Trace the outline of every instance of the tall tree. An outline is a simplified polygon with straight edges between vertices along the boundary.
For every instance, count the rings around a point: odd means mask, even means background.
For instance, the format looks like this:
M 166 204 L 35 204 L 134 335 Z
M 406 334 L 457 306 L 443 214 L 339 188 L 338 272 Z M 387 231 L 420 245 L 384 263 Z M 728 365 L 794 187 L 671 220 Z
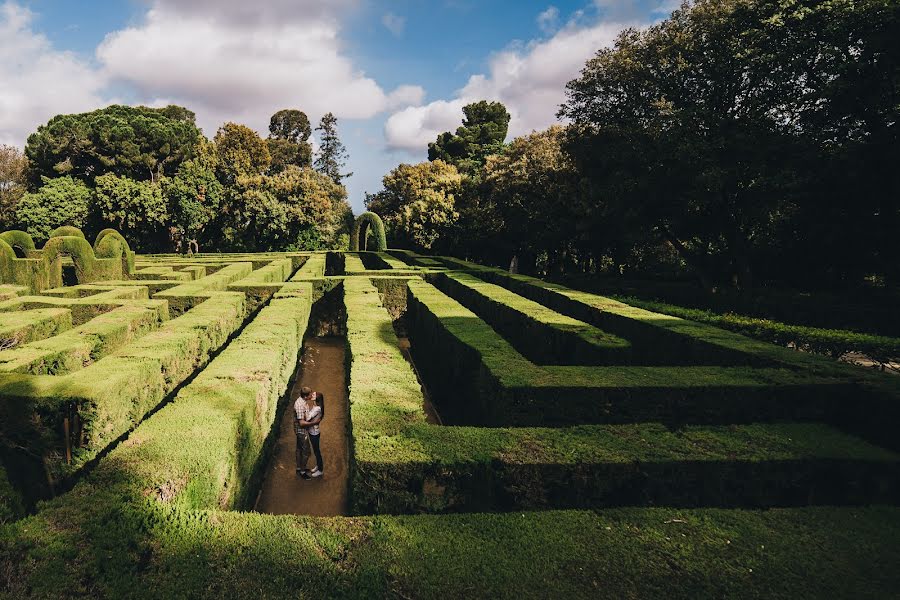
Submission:
M 455 165 L 462 171 L 471 173 L 483 166 L 487 156 L 500 152 L 507 134 L 510 116 L 505 106 L 499 102 L 480 101 L 463 106 L 464 117 L 462 126 L 457 129 L 455 134 L 448 132 L 441 133 L 435 141 L 428 145 L 428 160 L 440 160 Z
M 218 158 L 215 145 L 210 142 L 202 142 L 198 147 L 197 154 L 194 158 L 182 164 L 176 176 L 162 181 L 162 191 L 168 205 L 171 218 L 168 224 L 173 247 L 177 251 L 200 252 L 199 242 L 205 237 L 205 228 L 218 213 L 225 197 L 224 188 L 216 177 Z
M 312 149 L 308 140 L 312 132 L 311 126 L 307 116 L 304 112 L 294 109 L 285 109 L 277 112 L 271 117 L 267 142 L 272 159 L 269 172 L 275 173 L 279 172 L 289 165 L 304 167 L 311 166 L 311 159 Z
M 320 144 L 314 164 L 316 170 L 330 177 L 335 183 L 340 184 L 343 179 L 352 176 L 352 172 L 342 173 L 348 157 L 347 152 L 337 133 L 337 118 L 329 111 L 322 118 L 316 130 L 320 132 Z
M 30 179 L 33 186 L 41 186 L 42 177 L 56 177 L 67 174 L 92 185 L 95 177 L 108 173 L 137 180 L 155 180 L 174 174 L 181 162 L 190 158 L 201 134 L 193 122 L 193 113 L 181 107 L 152 108 L 113 105 L 106 108 L 86 113 L 55 116 L 28 138 L 25 153 L 30 162 Z
M 218 157 L 218 166 L 221 181 L 227 186 L 235 184 L 240 177 L 260 175 L 267 170 L 271 162 L 271 156 L 266 143 L 255 131 L 244 125 L 228 122 L 221 126 L 217 132 L 214 140 Z
M 27 160 L 22 152 L 16 147 L 5 145 L 0 145 L 0 228 L 9 229 L 13 226 L 15 217 L 15 210 L 25 191 Z
M 381 216 L 392 240 L 400 246 L 411 246 L 418 249 L 431 250 L 447 235 L 459 216 L 456 205 L 457 198 L 462 188 L 462 177 L 455 167 L 440 160 L 435 160 L 414 165 L 402 164 L 383 177 L 383 191 L 367 196 L 366 207 Z

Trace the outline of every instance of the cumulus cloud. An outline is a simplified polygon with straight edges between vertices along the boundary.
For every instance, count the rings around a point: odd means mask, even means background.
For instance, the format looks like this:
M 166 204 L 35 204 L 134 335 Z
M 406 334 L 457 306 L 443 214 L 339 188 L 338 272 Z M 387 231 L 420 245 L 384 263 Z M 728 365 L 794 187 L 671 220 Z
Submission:
M 405 18 L 389 12 L 382 16 L 381 21 L 384 26 L 395 36 L 399 37 L 403 32 L 405 28 L 406 20 Z
M 498 100 L 505 104 L 511 115 L 510 136 L 516 136 L 538 129 L 543 129 L 556 122 L 555 114 L 565 98 L 565 84 L 578 76 L 586 61 L 599 49 L 610 45 L 620 31 L 632 23 L 614 22 L 601 22 L 588 26 L 582 26 L 576 21 L 572 21 L 548 39 L 535 40 L 525 45 L 514 46 L 493 55 L 489 60 L 488 73 L 473 75 L 453 99 L 435 101 L 423 106 L 410 107 L 394 112 L 385 123 L 385 137 L 389 148 L 420 151 L 441 132 L 454 130 L 462 123 L 462 105 L 478 100 Z
M 101 92 L 106 84 L 106 78 L 72 53 L 55 49 L 46 37 L 32 30 L 33 13 L 17 4 L 8 2 L 0 6 L 0 77 L 0 142 L 22 147 L 27 135 L 58 113 L 93 109 L 102 104 Z
M 379 112 L 422 100 L 422 88 L 406 85 L 389 92 L 356 68 L 342 52 L 336 10 L 351 4 L 348 0 L 334 4 L 281 0 L 249 8 L 248 3 L 231 0 L 221 3 L 210 0 L 195 0 L 185 3 L 172 0 L 156 0 L 140 24 L 109 34 L 97 49 L 97 57 L 111 78 L 134 86 L 144 98 L 167 97 L 197 111 L 199 123 L 209 135 L 225 120 L 237 120 L 264 131 L 269 115 L 285 107 L 298 107 L 315 117 L 330 111 L 340 118 L 368 118 Z
M 544 11 L 539 14 L 536 20 L 539 27 L 545 33 L 551 32 L 557 28 L 559 17 L 559 11 L 556 7 L 551 5 Z

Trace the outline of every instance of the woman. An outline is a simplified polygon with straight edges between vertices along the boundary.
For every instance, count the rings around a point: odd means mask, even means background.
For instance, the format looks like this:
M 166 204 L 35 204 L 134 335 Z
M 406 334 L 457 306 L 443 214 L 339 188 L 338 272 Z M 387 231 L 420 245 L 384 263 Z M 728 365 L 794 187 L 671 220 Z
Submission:
M 295 433 L 297 437 L 297 471 L 303 479 L 319 477 L 323 476 L 323 461 L 320 448 L 320 433 L 319 424 L 324 417 L 324 396 L 319 392 L 313 392 L 308 386 L 301 387 L 300 395 L 294 404 L 295 418 Z M 310 445 L 316 458 L 316 465 L 311 474 L 307 472 Z

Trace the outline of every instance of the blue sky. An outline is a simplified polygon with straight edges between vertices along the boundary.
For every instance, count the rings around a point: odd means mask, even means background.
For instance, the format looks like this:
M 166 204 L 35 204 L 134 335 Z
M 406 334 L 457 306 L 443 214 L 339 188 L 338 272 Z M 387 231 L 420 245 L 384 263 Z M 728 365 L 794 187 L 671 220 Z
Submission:
M 357 213 L 363 208 L 364 193 L 378 191 L 381 177 L 397 164 L 425 160 L 428 140 L 460 124 L 462 104 L 482 98 L 503 101 L 512 112 L 511 137 L 551 125 L 566 83 L 600 47 L 609 44 L 624 26 L 642 26 L 664 17 L 674 7 L 672 0 L 501 1 L 447 0 L 333 0 L 325 3 L 308 0 L 93 0 L 84 3 L 67 0 L 0 0 L 0 89 L 0 142 L 23 146 L 26 135 L 56 113 L 85 111 L 115 102 L 156 105 L 172 102 L 191 107 L 208 137 L 227 119 L 244 123 L 264 133 L 271 113 L 281 108 L 301 108 L 315 121 L 328 109 L 339 117 L 339 132 L 350 153 L 348 168 L 356 174 L 348 180 L 349 200 Z

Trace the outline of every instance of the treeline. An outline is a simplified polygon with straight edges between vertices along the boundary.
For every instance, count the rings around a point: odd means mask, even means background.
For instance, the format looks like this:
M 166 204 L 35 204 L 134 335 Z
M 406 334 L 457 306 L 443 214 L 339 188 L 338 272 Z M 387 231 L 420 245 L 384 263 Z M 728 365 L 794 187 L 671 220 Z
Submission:
M 896 285 L 900 280 L 900 124 L 900 4 L 894 0 L 701 0 L 685 4 L 665 21 L 643 30 L 625 29 L 611 48 L 599 50 L 567 88 L 567 99 L 558 112 L 568 123 L 503 143 L 510 117 L 501 104 L 484 102 L 467 105 L 463 125 L 454 133 L 444 132 L 429 147 L 429 163 L 399 166 L 383 178 L 384 190 L 367 197 L 368 207 L 384 216 L 392 243 L 435 252 L 445 252 L 536 273 L 589 273 L 699 279 L 707 288 L 773 285 L 815 289 L 855 287 L 865 283 Z
M 306 114 L 296 109 L 281 110 L 272 116 L 266 140 L 244 124 L 224 123 L 211 141 L 196 127 L 194 113 L 182 107 L 148 108 L 115 105 L 88 113 L 56 116 L 29 137 L 23 154 L 10 146 L 0 147 L 0 229 L 21 228 L 41 243 L 58 225 L 74 225 L 90 232 L 114 226 L 141 252 L 163 252 L 304 250 L 347 246 L 352 214 L 342 182 L 346 152 L 337 135 L 336 118 L 327 113 L 316 128 L 323 142 L 314 158 L 310 141 L 313 130 Z

